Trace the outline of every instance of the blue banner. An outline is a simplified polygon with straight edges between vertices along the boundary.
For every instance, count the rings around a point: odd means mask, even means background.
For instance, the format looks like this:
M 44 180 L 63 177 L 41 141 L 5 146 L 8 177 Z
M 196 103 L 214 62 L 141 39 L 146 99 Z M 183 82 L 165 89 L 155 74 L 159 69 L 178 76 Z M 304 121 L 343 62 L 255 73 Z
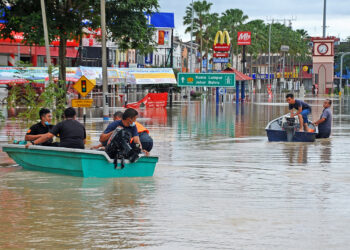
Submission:
M 175 27 L 174 22 L 174 13 L 168 13 L 163 12 L 159 13 L 154 13 L 150 15 L 149 14 L 145 14 L 148 21 L 148 24 L 154 27 L 159 28 L 173 28 Z
M 213 58 L 213 63 L 228 63 L 229 62 L 229 58 Z
M 145 64 L 153 64 L 153 53 L 150 53 L 146 55 L 145 58 Z

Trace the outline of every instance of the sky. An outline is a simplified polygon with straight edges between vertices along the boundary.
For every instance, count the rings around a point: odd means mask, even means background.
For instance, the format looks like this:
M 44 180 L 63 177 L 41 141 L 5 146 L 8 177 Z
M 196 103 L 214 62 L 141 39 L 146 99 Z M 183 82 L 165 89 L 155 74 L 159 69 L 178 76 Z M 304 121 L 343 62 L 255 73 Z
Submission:
M 249 18 L 248 20 L 261 19 L 269 23 L 271 19 L 293 19 L 292 24 L 292 29 L 303 29 L 307 30 L 309 35 L 314 36 L 322 36 L 323 14 L 323 6 L 324 0 L 238 0 L 206 0 L 212 3 L 211 12 L 221 13 L 228 9 L 233 9 L 237 8 L 242 10 Z M 343 40 L 350 36 L 350 0 L 328 0 L 327 4 L 326 35 L 333 36 L 339 37 Z M 175 35 L 179 35 L 185 41 L 190 39 L 190 35 L 184 33 L 185 29 L 183 25 L 183 18 L 186 8 L 191 2 L 191 0 L 159 0 L 160 12 L 171 12 L 175 13 Z

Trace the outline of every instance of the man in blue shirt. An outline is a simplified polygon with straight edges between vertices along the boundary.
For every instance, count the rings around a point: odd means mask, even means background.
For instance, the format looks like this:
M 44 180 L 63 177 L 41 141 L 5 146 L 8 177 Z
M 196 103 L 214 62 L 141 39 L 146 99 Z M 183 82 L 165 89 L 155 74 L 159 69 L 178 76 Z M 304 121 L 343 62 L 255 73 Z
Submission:
M 331 133 L 332 117 L 332 113 L 330 108 L 332 104 L 332 101 L 328 99 L 326 99 L 323 104 L 324 109 L 320 117 L 320 119 L 313 123 L 317 126 L 318 126 L 318 133 L 316 136 L 316 138 L 327 138 L 329 137 Z
M 308 127 L 308 116 L 311 112 L 311 107 L 306 103 L 300 100 L 295 99 L 293 94 L 287 94 L 286 96 L 286 100 L 289 105 L 290 115 L 290 117 L 298 116 L 300 124 L 300 132 L 303 132 L 304 130 L 307 132 L 312 132 Z M 297 110 L 295 114 L 293 111 L 295 109 Z
M 105 130 L 101 135 L 100 138 L 100 142 L 103 144 L 107 141 L 117 127 L 121 127 L 125 129 L 125 131 L 129 133 L 131 135 L 132 139 L 133 142 L 140 145 L 141 148 L 142 146 L 139 137 L 139 135 L 135 124 L 136 118 L 137 120 L 138 113 L 135 109 L 129 108 L 123 113 L 122 120 L 116 120 L 110 124 L 108 126 Z

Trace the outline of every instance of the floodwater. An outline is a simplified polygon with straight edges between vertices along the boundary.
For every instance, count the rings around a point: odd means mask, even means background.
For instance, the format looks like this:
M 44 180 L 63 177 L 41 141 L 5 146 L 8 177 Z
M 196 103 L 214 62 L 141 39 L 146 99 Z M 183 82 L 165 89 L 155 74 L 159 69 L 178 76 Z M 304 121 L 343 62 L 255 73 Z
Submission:
M 160 157 L 154 176 L 150 178 L 103 179 L 73 177 L 23 170 L 15 164 L 2 152 L 0 157 L 0 248 L 18 248 L 57 249 L 61 248 L 88 249 L 104 248 L 121 249 L 125 248 L 136 249 L 348 249 L 350 244 L 348 228 L 350 224 L 350 133 L 350 101 L 334 99 L 333 112 L 333 133 L 331 138 L 320 140 L 314 143 L 268 143 L 264 128 L 268 121 L 285 113 L 287 109 L 283 99 L 277 97 L 269 100 L 264 96 L 257 95 L 248 102 L 240 105 L 229 103 L 217 106 L 213 102 L 203 101 L 176 103 L 172 109 L 141 109 L 139 120 L 148 127 L 155 142 L 152 154 Z M 26 130 L 19 122 L 7 121 L 0 130 L 0 138 L 2 142 L 23 136 Z M 96 144 L 103 125 L 97 119 L 92 119 L 87 122 L 89 144 Z M 304 100 L 312 105 L 314 121 L 320 115 L 324 98 L 307 96 Z

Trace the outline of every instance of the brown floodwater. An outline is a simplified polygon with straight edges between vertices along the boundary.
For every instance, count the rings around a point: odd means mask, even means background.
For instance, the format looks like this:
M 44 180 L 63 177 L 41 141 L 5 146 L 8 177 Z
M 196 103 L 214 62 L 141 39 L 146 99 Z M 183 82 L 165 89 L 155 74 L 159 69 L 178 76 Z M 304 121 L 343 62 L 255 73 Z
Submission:
M 72 177 L 24 170 L 13 162 L 5 153 L 0 152 L 0 248 L 81 249 L 111 248 L 154 249 L 348 249 L 350 242 L 347 229 L 350 223 L 350 132 L 350 101 L 346 98 L 340 100 L 334 97 L 332 137 L 311 143 L 269 143 L 264 129 L 269 121 L 287 112 L 287 107 L 283 98 L 277 97 L 269 100 L 263 95 L 257 95 L 248 102 L 239 105 L 229 102 L 217 106 L 213 101 L 204 100 L 176 103 L 172 109 L 140 109 L 140 120 L 150 131 L 155 143 L 152 155 L 160 156 L 154 176 L 150 178 L 101 179 Z M 0 127 L 0 140 L 3 144 L 9 140 L 23 138 L 26 128 L 21 122 L 8 120 Z M 104 126 L 99 118 L 91 118 L 86 123 L 89 146 L 96 144 Z M 303 99 L 311 104 L 313 120 L 317 119 L 321 112 L 324 98 L 307 96 Z

